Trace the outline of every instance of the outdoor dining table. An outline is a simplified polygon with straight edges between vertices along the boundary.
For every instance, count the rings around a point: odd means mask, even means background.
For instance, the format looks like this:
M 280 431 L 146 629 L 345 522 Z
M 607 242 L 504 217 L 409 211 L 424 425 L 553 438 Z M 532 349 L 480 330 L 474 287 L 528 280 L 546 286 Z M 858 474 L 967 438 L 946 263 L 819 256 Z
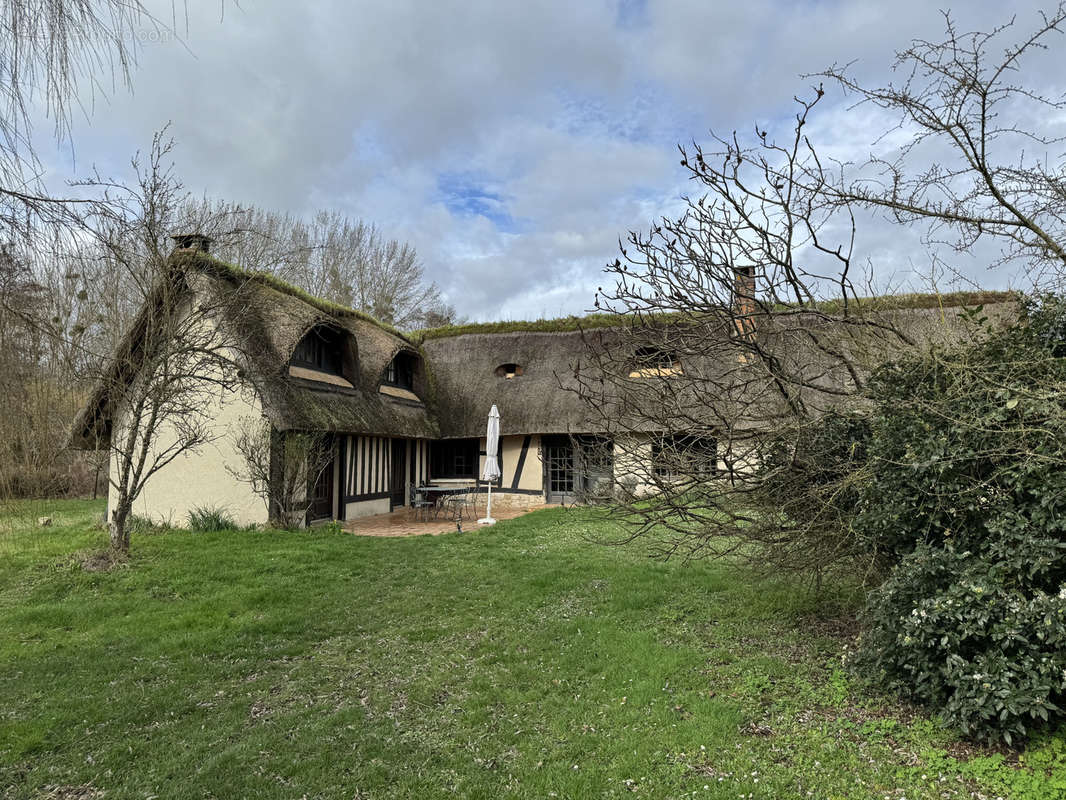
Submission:
M 426 485 L 417 487 L 416 491 L 425 493 L 427 500 L 433 504 L 434 519 L 442 507 L 444 502 L 448 497 L 462 494 L 466 494 L 472 491 L 476 491 L 476 487 L 472 485 L 461 485 L 457 486 L 449 485 Z

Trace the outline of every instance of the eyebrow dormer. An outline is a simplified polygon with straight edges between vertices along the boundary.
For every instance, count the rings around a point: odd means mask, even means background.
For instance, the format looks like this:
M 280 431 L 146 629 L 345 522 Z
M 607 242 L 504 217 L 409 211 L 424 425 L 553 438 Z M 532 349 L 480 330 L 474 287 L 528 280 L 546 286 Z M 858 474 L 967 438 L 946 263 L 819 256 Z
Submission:
M 383 372 L 378 392 L 397 398 L 419 402 L 424 391 L 425 377 L 425 371 L 422 359 L 417 353 L 409 350 L 399 350 L 390 361 Z
M 498 366 L 494 371 L 495 376 L 499 378 L 512 379 L 523 375 L 524 370 L 522 365 L 514 363 L 506 363 Z
M 326 324 L 313 327 L 299 340 L 290 357 L 289 364 L 289 372 L 291 376 L 307 380 L 312 380 L 353 388 L 356 375 L 357 354 L 354 339 L 347 331 Z

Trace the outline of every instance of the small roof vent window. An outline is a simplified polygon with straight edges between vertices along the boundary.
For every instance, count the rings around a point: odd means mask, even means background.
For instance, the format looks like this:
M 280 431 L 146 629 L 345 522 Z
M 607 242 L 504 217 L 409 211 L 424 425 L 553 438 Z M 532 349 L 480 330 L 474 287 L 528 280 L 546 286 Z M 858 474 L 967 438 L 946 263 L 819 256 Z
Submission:
M 523 374 L 523 366 L 513 363 L 505 363 L 507 364 L 502 364 L 495 369 L 494 373 L 498 378 L 512 379 Z
M 188 250 L 199 251 L 205 253 L 209 252 L 211 243 L 214 241 L 211 237 L 200 233 L 182 233 L 169 236 L 175 245 L 175 248 L 179 250 Z

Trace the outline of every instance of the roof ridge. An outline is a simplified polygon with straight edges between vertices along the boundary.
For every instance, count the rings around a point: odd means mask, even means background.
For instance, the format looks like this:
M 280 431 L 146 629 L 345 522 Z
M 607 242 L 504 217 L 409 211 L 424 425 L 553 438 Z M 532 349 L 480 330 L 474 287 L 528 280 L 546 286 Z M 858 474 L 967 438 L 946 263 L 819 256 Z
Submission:
M 622 327 L 649 320 L 660 322 L 692 319 L 694 315 L 681 312 L 660 312 L 634 315 L 599 313 L 582 316 L 570 315 L 564 317 L 533 320 L 509 320 L 490 322 L 470 322 L 414 331 L 411 335 L 423 343 L 429 340 L 475 334 L 516 333 L 565 333 L 597 328 Z M 942 308 L 1007 302 L 1018 296 L 1013 291 L 973 290 L 944 293 L 913 293 L 853 298 L 849 302 L 874 310 L 904 310 Z M 811 309 L 834 314 L 843 304 L 838 298 L 815 302 Z M 789 307 L 782 305 L 780 310 L 804 311 L 803 306 Z
M 179 268 L 190 268 L 238 280 L 251 280 L 272 289 L 300 300 L 322 312 L 334 316 L 344 316 L 353 317 L 372 324 L 414 346 L 418 345 L 419 341 L 411 335 L 360 310 L 348 307 L 313 295 L 309 292 L 286 281 L 267 271 L 247 269 L 198 251 L 177 251 L 170 256 L 170 263 Z

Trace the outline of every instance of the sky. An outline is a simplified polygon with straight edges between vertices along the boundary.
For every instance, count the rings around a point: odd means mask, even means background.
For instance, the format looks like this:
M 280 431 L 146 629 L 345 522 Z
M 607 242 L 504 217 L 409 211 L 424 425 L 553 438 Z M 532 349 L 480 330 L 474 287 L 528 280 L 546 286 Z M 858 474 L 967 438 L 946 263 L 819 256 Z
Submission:
M 54 181 L 98 171 L 122 175 L 133 152 L 149 147 L 153 133 L 169 123 L 177 172 L 190 192 L 298 215 L 329 208 L 376 224 L 386 235 L 413 243 L 431 278 L 463 317 L 478 321 L 552 317 L 588 311 L 605 263 L 617 257 L 619 238 L 681 208 L 681 196 L 693 190 L 678 162 L 677 143 L 709 142 L 709 131 L 786 130 L 794 110 L 793 95 L 808 93 L 811 82 L 799 76 L 850 61 L 855 74 L 873 83 L 890 80 L 893 53 L 915 38 L 940 39 L 945 26 L 937 5 L 926 0 L 855 0 L 851 2 L 678 0 L 423 0 L 282 2 L 215 0 L 150 3 L 165 28 L 145 24 L 135 35 L 140 46 L 132 86 L 82 98 L 87 112 L 75 121 L 70 143 L 41 142 L 37 148 Z M 885 283 L 916 288 L 928 271 L 928 255 L 915 235 L 874 220 L 860 230 L 858 254 Z M 834 154 L 860 158 L 873 150 L 886 120 L 833 90 L 814 129 Z M 986 29 L 1016 14 L 1023 29 L 1036 21 L 1040 4 L 967 0 L 951 9 L 961 29 Z M 959 269 L 989 288 L 1004 288 L 1012 278 L 960 257 Z M 1050 55 L 1041 75 L 1066 74 L 1066 46 Z

